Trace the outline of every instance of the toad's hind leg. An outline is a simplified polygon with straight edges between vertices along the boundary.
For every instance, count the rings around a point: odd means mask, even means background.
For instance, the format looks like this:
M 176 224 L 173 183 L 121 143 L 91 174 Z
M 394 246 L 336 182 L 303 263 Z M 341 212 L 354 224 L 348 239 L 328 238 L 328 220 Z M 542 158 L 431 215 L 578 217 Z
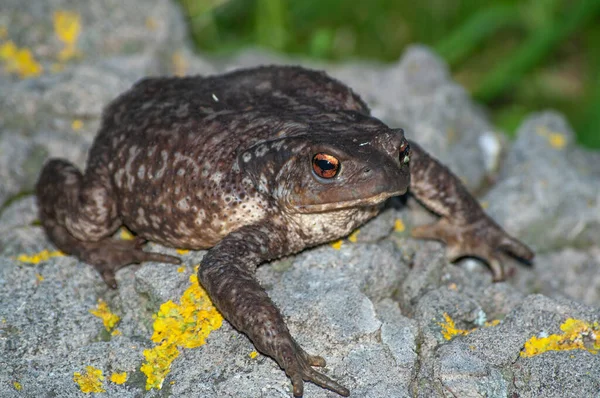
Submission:
M 75 166 L 65 160 L 51 159 L 44 167 L 36 186 L 36 193 L 39 209 L 40 220 L 50 239 L 61 250 L 93 265 L 100 273 L 105 282 L 111 287 L 116 288 L 115 272 L 126 265 L 146 261 L 158 261 L 178 264 L 180 260 L 176 257 L 154 253 L 144 252 L 141 248 L 144 241 L 140 239 L 129 241 L 117 240 L 109 237 L 122 224 L 117 214 L 115 200 L 109 179 L 99 171 L 86 173 L 85 178 Z

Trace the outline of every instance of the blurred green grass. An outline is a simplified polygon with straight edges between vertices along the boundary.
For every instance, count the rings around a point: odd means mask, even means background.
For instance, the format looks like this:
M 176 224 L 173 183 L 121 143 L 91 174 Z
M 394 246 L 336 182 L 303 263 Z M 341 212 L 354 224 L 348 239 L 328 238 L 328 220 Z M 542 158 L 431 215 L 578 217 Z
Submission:
M 416 3 L 393 0 L 376 0 L 357 2 L 342 0 L 179 0 L 187 16 L 190 31 L 199 51 L 223 54 L 231 53 L 243 47 L 256 46 L 304 57 L 333 61 L 353 59 L 367 59 L 391 62 L 398 60 L 406 46 L 415 43 L 423 43 L 432 47 L 448 62 L 455 78 L 471 92 L 475 99 L 486 105 L 495 124 L 512 134 L 527 113 L 551 107 L 565 113 L 578 135 L 578 142 L 592 148 L 600 148 L 600 0 L 497 0 L 484 2 L 479 0 L 422 0 Z

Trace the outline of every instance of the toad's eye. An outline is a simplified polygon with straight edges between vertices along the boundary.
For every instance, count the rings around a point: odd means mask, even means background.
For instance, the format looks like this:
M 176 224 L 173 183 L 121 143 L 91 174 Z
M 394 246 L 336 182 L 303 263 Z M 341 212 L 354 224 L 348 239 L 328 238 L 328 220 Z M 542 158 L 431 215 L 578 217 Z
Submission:
M 322 177 L 320 178 L 330 179 L 336 176 L 339 170 L 340 163 L 338 159 L 331 155 L 324 153 L 317 153 L 312 160 L 313 169 L 317 176 Z
M 399 158 L 401 163 L 405 164 L 409 163 L 410 159 L 410 146 L 408 142 L 404 141 L 400 147 L 399 150 Z

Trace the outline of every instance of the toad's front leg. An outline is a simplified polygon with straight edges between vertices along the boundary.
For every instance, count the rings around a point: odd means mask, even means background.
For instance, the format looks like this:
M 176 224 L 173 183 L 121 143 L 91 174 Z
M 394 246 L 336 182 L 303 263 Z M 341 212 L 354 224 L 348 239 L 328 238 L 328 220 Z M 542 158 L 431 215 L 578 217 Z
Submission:
M 297 397 L 303 395 L 303 381 L 309 381 L 344 396 L 349 396 L 349 390 L 313 369 L 312 366 L 326 366 L 323 358 L 307 354 L 291 336 L 279 311 L 255 278 L 255 271 L 258 264 L 280 256 L 288 245 L 284 233 L 279 231 L 285 227 L 266 221 L 256 225 L 246 226 L 229 235 L 207 253 L 201 263 L 198 274 L 200 282 L 208 292 L 214 304 L 224 316 L 234 327 L 247 335 L 259 351 L 275 359 L 293 383 L 293 394 Z
M 534 253 L 524 244 L 508 235 L 504 230 L 489 217 L 485 213 L 477 201 L 467 190 L 456 176 L 412 141 L 410 158 L 411 180 L 410 191 L 416 198 L 431 210 L 442 217 L 438 222 L 430 225 L 420 226 L 413 229 L 412 235 L 419 238 L 434 239 L 441 240 L 447 244 L 447 257 L 452 261 L 464 256 L 475 256 L 487 261 L 492 271 L 494 281 L 504 280 L 505 276 L 501 260 L 501 252 L 505 252 L 529 261 L 534 257 Z

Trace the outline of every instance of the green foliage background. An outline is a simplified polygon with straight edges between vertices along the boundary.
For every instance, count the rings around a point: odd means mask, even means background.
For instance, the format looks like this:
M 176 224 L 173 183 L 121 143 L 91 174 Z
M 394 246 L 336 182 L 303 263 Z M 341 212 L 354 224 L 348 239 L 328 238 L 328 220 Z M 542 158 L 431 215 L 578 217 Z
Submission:
M 304 57 L 334 61 L 364 59 L 392 62 L 400 57 L 404 48 L 412 43 L 424 43 L 435 49 L 449 64 L 456 80 L 469 89 L 475 99 L 487 105 L 496 124 L 512 133 L 528 112 L 554 107 L 566 114 L 577 132 L 579 141 L 586 146 L 600 148 L 600 0 L 421 0 L 417 2 L 395 0 L 180 0 L 188 19 L 189 27 L 198 49 L 204 52 L 229 53 L 243 47 L 256 46 Z

